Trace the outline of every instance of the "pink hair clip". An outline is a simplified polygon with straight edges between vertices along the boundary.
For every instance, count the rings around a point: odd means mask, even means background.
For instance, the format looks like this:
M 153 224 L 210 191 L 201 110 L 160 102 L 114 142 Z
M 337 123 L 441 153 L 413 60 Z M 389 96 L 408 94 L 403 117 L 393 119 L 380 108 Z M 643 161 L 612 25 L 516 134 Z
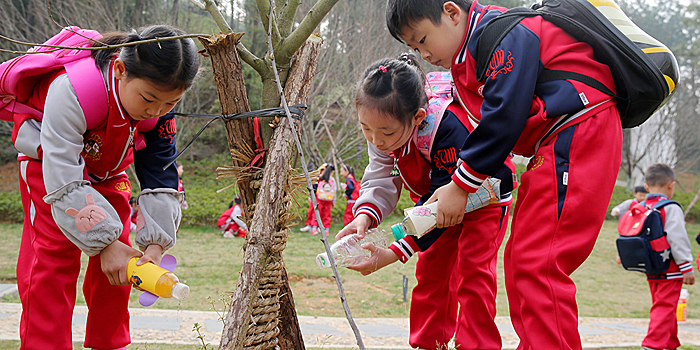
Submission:
M 383 72 L 387 72 L 387 68 L 385 66 L 381 65 L 378 68 L 379 70 Z

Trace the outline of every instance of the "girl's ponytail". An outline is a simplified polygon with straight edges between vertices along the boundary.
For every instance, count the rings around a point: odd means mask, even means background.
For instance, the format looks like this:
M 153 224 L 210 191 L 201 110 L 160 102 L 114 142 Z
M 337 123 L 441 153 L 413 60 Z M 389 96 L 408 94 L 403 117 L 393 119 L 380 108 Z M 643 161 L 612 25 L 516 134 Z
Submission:
M 96 64 L 101 70 L 105 70 L 113 58 L 121 50 L 118 48 L 114 48 L 112 49 L 106 49 L 93 51 L 92 55 L 95 60 Z M 117 45 L 122 44 L 127 42 L 127 34 L 122 32 L 105 33 L 102 39 L 99 39 L 100 42 L 109 45 Z M 94 42 L 92 46 L 95 47 L 99 47 L 104 46 L 98 42 Z
M 425 75 L 415 55 L 411 53 L 401 54 L 398 59 L 385 59 L 375 62 L 366 69 L 362 77 L 355 86 L 355 102 L 356 108 L 366 107 L 373 109 L 382 114 L 392 117 L 407 125 L 420 108 L 424 108 L 427 103 L 427 97 L 424 90 Z

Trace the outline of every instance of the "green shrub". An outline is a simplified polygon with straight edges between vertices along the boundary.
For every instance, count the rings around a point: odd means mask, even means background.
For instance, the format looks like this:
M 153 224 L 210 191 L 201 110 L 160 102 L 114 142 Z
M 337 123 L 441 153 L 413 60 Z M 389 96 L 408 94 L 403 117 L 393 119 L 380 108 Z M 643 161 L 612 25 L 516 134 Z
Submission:
M 0 221 L 5 222 L 23 223 L 24 215 L 20 191 L 16 190 L 17 191 L 5 192 L 0 192 Z

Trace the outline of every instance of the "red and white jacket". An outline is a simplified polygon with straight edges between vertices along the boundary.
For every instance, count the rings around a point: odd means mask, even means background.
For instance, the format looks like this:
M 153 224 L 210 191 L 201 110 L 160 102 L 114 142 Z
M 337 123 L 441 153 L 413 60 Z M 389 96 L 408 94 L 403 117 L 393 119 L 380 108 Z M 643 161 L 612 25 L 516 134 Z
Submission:
M 360 194 L 353 209 L 355 218 L 361 214 L 368 214 L 373 220 L 372 228 L 376 226 L 396 208 L 402 187 L 410 191 L 411 198 L 419 205 L 428 200 L 436 189 L 449 183 L 452 175 L 457 167 L 461 145 L 470 132 L 465 112 L 458 104 L 453 102 L 440 118 L 425 121 L 414 130 L 413 136 L 406 145 L 391 153 L 383 152 L 368 142 L 369 163 L 362 178 Z M 435 229 L 421 237 L 408 236 L 396 242 L 390 247 L 404 263 L 415 253 L 429 248 L 445 230 Z M 515 168 L 511 160 L 507 159 L 494 177 L 501 179 L 501 201 L 491 206 L 501 206 L 510 204 L 512 200 L 511 192 L 517 184 L 514 180 Z M 430 159 L 425 159 L 417 144 L 419 133 L 432 134 L 430 145 L 422 145 L 430 149 Z M 436 133 L 431 131 L 433 127 L 437 127 Z
M 467 192 L 474 192 L 488 176 L 495 174 L 511 152 L 528 157 L 535 154 L 539 144 L 566 127 L 580 122 L 615 104 L 611 97 L 595 89 L 577 81 L 564 80 L 541 83 L 536 82 L 542 69 L 564 70 L 580 73 L 595 79 L 615 92 L 615 86 L 608 66 L 598 62 L 594 58 L 592 49 L 588 44 L 578 41 L 553 24 L 544 20 L 539 16 L 525 18 L 506 35 L 496 49 L 489 64 L 484 81 L 477 81 L 475 71 L 477 46 L 485 25 L 507 9 L 502 7 L 482 5 L 474 1 L 467 16 L 468 20 L 467 27 L 460 50 L 454 56 L 451 69 L 459 100 L 467 111 L 473 126 L 479 126 L 466 139 L 461 148 L 460 157 L 464 162 L 454 174 L 452 180 Z

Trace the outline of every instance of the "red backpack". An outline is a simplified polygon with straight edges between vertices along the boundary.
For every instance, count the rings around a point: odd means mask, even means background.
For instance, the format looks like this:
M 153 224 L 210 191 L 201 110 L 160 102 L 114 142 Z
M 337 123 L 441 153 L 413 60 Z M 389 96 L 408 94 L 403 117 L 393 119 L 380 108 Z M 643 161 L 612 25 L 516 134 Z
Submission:
M 643 272 L 649 274 L 657 274 L 665 272 L 670 267 L 671 259 L 671 249 L 664 230 L 664 218 L 661 213 L 662 208 L 670 204 L 680 205 L 676 202 L 671 200 L 661 200 L 651 207 L 646 207 L 645 202 L 633 203 L 628 211 L 621 215 L 618 225 L 618 231 L 620 235 L 616 241 L 617 246 L 622 265 L 626 270 Z
M 19 124 L 28 118 L 43 119 L 43 107 L 39 110 L 26 104 L 35 92 L 37 84 L 64 69 L 75 90 L 78 100 L 88 121 L 107 115 L 109 103 L 107 92 L 103 81 L 102 74 L 91 56 L 92 51 L 88 50 L 62 49 L 41 46 L 37 46 L 27 51 L 41 53 L 29 53 L 4 62 L 0 66 L 0 120 L 15 122 Z M 65 28 L 56 35 L 48 40 L 44 44 L 68 47 L 91 47 L 94 39 L 98 39 L 102 37 L 97 31 L 82 29 L 74 26 Z

